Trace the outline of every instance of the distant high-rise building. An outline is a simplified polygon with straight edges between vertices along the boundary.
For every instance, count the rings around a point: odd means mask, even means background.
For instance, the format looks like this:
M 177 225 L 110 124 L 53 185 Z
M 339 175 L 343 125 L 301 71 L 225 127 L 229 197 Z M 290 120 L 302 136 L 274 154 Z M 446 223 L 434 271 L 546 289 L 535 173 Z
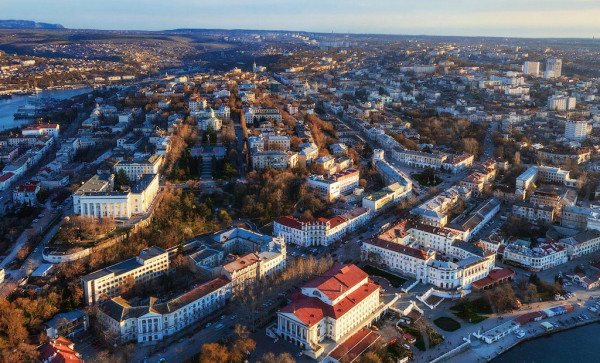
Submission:
M 525 62 L 524 63 L 523 70 L 523 74 L 526 75 L 536 76 L 539 75 L 540 66 L 540 62 L 527 61 Z
M 549 58 L 546 62 L 546 69 L 544 73 L 544 78 L 548 79 L 551 78 L 557 78 L 561 76 L 562 68 L 562 60 L 557 58 Z
M 548 98 L 548 109 L 558 111 L 564 111 L 571 110 L 575 109 L 576 105 L 576 97 L 571 97 L 559 95 L 554 95 Z
M 588 126 L 587 122 L 583 121 L 567 120 L 565 126 L 565 136 L 568 140 L 577 141 L 581 141 L 585 140 L 587 136 Z

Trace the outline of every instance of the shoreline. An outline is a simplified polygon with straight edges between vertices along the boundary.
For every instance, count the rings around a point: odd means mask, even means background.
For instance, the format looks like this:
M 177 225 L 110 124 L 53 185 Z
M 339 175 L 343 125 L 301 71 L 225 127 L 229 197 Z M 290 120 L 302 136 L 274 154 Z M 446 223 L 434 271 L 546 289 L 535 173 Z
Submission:
M 534 335 L 517 341 L 506 347 L 502 349 L 500 353 L 496 355 L 492 358 L 485 360 L 488 362 L 500 357 L 504 354 L 509 351 L 513 348 L 521 344 L 547 336 L 550 336 L 555 334 L 564 332 L 595 323 L 600 323 L 600 316 L 597 315 L 593 317 L 590 317 L 590 320 L 586 320 L 582 322 L 578 322 L 573 325 L 562 327 L 562 326 L 551 331 L 546 332 L 544 331 Z

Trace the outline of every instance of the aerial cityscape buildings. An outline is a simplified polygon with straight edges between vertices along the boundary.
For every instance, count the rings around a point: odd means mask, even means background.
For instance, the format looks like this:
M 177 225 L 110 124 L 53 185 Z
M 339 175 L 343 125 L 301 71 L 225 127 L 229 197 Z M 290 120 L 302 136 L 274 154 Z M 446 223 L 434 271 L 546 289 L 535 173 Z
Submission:
M 594 39 L 421 36 L 274 30 L 187 29 L 184 18 L 177 29 L 161 31 L 82 30 L 26 21 L 0 21 L 0 331 L 2 360 L 18 362 L 327 362 L 488 362 L 523 341 L 600 320 L 600 103 L 599 47 Z M 264 16 L 248 11 L 244 18 L 256 18 L 257 27 L 270 27 Z

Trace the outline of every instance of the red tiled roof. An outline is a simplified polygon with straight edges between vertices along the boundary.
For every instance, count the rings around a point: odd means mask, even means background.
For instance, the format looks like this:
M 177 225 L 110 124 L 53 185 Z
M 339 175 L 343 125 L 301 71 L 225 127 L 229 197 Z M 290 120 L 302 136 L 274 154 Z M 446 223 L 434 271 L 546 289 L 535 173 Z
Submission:
M 369 329 L 363 328 L 335 348 L 329 355 L 332 358 L 341 363 L 352 363 L 376 341 L 380 338 L 380 335 Z
M 493 270 L 489 272 L 488 276 L 475 281 L 471 284 L 476 288 L 480 289 L 493 284 L 499 281 L 512 277 L 516 273 L 512 269 L 508 268 L 503 268 L 501 269 Z
M 543 313 L 539 311 L 533 311 L 535 312 L 530 312 L 519 316 L 513 319 L 515 321 L 522 325 L 523 325 L 529 322 L 534 321 L 539 318 L 543 317 Z
M 0 182 L 4 182 L 8 180 L 9 179 L 14 176 L 14 173 L 10 172 L 8 172 L 0 176 Z
M 355 265 L 351 264 L 347 265 L 339 264 L 334 266 L 322 275 L 308 282 L 304 287 L 315 288 L 332 300 L 334 300 L 345 292 L 368 278 L 368 274 Z
M 29 192 L 27 193 L 35 192 L 38 187 L 39 182 L 35 181 L 30 181 L 26 183 L 18 186 L 17 186 L 15 190 L 17 192 Z
M 173 307 L 179 308 L 179 307 L 187 305 L 221 288 L 229 283 L 229 279 L 224 276 L 220 276 L 199 286 L 187 292 L 175 299 L 169 302 L 169 305 L 173 304 Z
M 223 266 L 224 269 L 229 272 L 232 272 L 243 269 L 253 264 L 257 263 L 260 259 L 256 254 L 250 253 L 239 258 L 231 262 L 224 265 Z
M 292 299 L 292 303 L 281 309 L 281 313 L 292 313 L 301 321 L 308 326 L 312 326 L 319 322 L 326 316 L 336 319 L 340 318 L 351 309 L 373 293 L 378 293 L 380 286 L 371 282 L 369 282 L 342 299 L 332 307 L 316 297 L 311 297 L 300 294 L 296 294 L 294 299 Z
M 334 228 L 346 222 L 348 220 L 342 216 L 335 216 L 329 220 L 329 226 L 330 228 Z
M 53 341 L 46 343 L 38 348 L 40 354 L 39 358 L 43 361 L 49 360 L 48 363 L 83 363 L 83 359 L 80 358 L 76 355 L 78 354 L 75 350 L 70 348 L 74 344 L 67 339 L 63 337 L 59 337 Z

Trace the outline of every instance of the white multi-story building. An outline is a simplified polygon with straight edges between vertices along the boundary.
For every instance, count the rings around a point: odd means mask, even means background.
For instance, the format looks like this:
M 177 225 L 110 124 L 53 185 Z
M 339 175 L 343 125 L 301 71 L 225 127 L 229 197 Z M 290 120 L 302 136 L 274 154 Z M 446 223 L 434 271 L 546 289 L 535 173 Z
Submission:
M 549 58 L 546 62 L 546 68 L 544 74 L 544 78 L 547 79 L 553 78 L 557 78 L 561 77 L 562 73 L 562 59 L 554 58 Z
M 581 232 L 574 236 L 561 239 L 558 243 L 565 247 L 567 251 L 567 254 L 570 260 L 576 258 L 592 253 L 600 249 L 600 231 L 593 229 L 592 229 Z
M 367 274 L 354 265 L 336 265 L 327 272 L 304 285 L 299 293 L 290 297 L 292 302 L 278 311 L 275 332 L 284 340 L 299 346 L 305 350 L 317 352 L 322 351 L 321 342 L 327 338 L 337 342 L 356 328 L 367 325 L 378 317 L 374 316 L 377 310 L 381 306 L 380 297 L 380 286 L 372 282 Z
M 343 195 L 351 194 L 359 185 L 360 174 L 358 170 L 350 168 L 343 170 L 328 177 L 320 176 L 322 175 L 312 175 L 307 178 L 307 183 L 309 188 L 317 193 L 321 197 L 328 201 L 333 201 L 338 199 Z
M 414 167 L 419 167 L 421 168 L 430 167 L 434 169 L 440 169 L 447 156 L 440 154 L 435 154 L 424 152 L 400 149 L 393 149 L 392 152 L 392 158 L 400 162 L 408 165 Z
M 539 62 L 528 61 L 524 62 L 523 70 L 523 74 L 525 75 L 538 76 L 540 72 L 540 62 Z
M 554 214 L 555 210 L 551 207 L 547 206 L 535 205 L 531 203 L 523 202 L 517 202 L 512 205 L 512 214 L 517 217 L 524 219 L 531 223 L 549 225 L 553 223 L 554 219 Z
M 105 335 L 121 343 L 132 341 L 152 344 L 176 333 L 193 324 L 209 315 L 222 309 L 230 299 L 232 295 L 232 285 L 226 277 L 220 276 L 197 287 L 169 301 L 158 303 L 155 298 L 151 298 L 149 305 L 139 306 L 131 306 L 127 300 L 120 297 L 113 298 L 101 305 L 98 311 L 98 319 L 101 328 Z
M 586 139 L 588 134 L 588 125 L 587 121 L 567 120 L 565 124 L 565 130 L 564 135 L 567 140 L 576 141 L 582 141 Z
M 281 114 L 278 108 L 272 107 L 261 107 L 263 108 L 255 107 L 250 107 L 245 110 L 244 116 L 245 122 L 251 122 L 263 120 L 272 120 L 278 122 L 282 120 Z
M 153 246 L 146 249 L 142 250 L 138 256 L 94 272 L 84 276 L 81 279 L 83 287 L 84 301 L 87 305 L 92 305 L 103 299 L 120 295 L 120 287 L 132 283 L 139 283 L 151 280 L 165 274 L 169 267 L 169 259 L 168 252 L 156 246 Z
M 281 150 L 286 151 L 290 150 L 290 136 L 284 136 L 271 135 L 264 137 L 264 150 Z
M 312 143 L 308 143 L 300 145 L 300 150 L 298 158 L 301 165 L 305 167 L 311 165 L 313 161 L 319 157 L 319 150 L 316 144 Z
M 448 221 L 446 213 L 450 208 L 454 207 L 460 198 L 462 198 L 465 193 L 461 191 L 462 187 L 458 187 L 454 186 L 439 194 L 410 211 L 411 214 L 419 218 L 421 222 L 436 227 L 442 227 L 446 225 Z
M 140 175 L 145 174 L 158 174 L 161 164 L 162 166 L 163 156 L 158 154 L 154 154 L 146 159 L 141 159 L 129 161 L 120 161 L 115 164 L 114 168 L 115 174 L 122 170 L 126 173 L 127 177 L 131 180 L 136 180 Z
M 221 274 L 227 277 L 231 281 L 233 292 L 239 291 L 251 284 L 269 275 L 283 270 L 286 266 L 286 257 L 287 257 L 285 241 L 283 237 L 276 237 L 262 248 L 260 252 L 255 252 L 249 253 L 221 266 Z
M 430 248 L 426 251 L 422 249 L 409 246 L 393 241 L 377 238 L 373 238 L 363 242 L 361 249 L 361 258 L 389 270 L 412 276 L 421 283 L 427 283 L 443 289 L 454 289 L 467 290 L 471 288 L 471 283 L 488 275 L 495 265 L 495 253 L 485 254 L 481 248 L 464 242 L 460 244 L 456 242 L 451 244 L 447 254 L 459 261 L 453 263 L 451 259 L 436 259 L 436 251 Z
M 503 253 L 503 258 L 505 262 L 511 262 L 528 269 L 532 271 L 540 271 L 560 265 L 568 261 L 567 249 L 559 243 L 552 242 L 546 243 L 534 248 L 531 248 L 522 244 L 515 243 L 507 245 Z
M 73 195 L 73 199 L 74 213 L 84 216 L 92 216 L 102 218 L 106 217 L 113 218 L 122 218 L 127 219 L 133 216 L 147 213 L 154 201 L 159 191 L 159 174 L 144 174 L 137 181 L 130 191 L 125 192 L 119 191 L 110 191 L 110 187 L 113 183 L 108 177 L 97 175 L 93 177 L 76 191 Z
M 311 246 L 327 246 L 343 237 L 349 232 L 365 224 L 371 217 L 371 211 L 367 208 L 360 207 L 346 213 L 329 219 L 325 218 L 312 219 L 300 218 L 296 218 L 289 216 L 281 217 L 274 219 L 274 235 L 284 237 L 286 242 L 306 247 Z
M 21 131 L 23 136 L 34 136 L 49 135 L 55 138 L 58 138 L 60 130 L 60 124 L 51 124 L 45 123 L 47 124 L 34 124 L 24 127 Z
M 574 97 L 560 96 L 554 95 L 548 98 L 548 109 L 557 111 L 561 111 L 574 110 L 576 107 L 576 98 Z
M 253 152 L 251 156 L 252 165 L 255 170 L 260 169 L 264 169 L 268 167 L 280 169 L 293 168 L 298 164 L 298 153 L 293 152 L 289 151 L 275 150 L 267 150 L 263 151 Z
M 363 196 L 362 201 L 362 206 L 368 208 L 373 212 L 379 211 L 382 208 L 386 206 L 399 201 L 406 197 L 410 194 L 410 189 L 407 190 L 405 186 L 398 183 L 394 183 L 387 186 L 376 192 Z
M 534 184 L 538 180 L 542 182 L 551 183 L 561 183 L 568 187 L 577 187 L 580 183 L 575 179 L 571 179 L 569 170 L 564 170 L 559 167 L 555 167 L 540 165 L 535 165 L 528 168 L 528 169 L 516 178 L 516 189 L 523 191 L 527 190 L 529 186 Z

